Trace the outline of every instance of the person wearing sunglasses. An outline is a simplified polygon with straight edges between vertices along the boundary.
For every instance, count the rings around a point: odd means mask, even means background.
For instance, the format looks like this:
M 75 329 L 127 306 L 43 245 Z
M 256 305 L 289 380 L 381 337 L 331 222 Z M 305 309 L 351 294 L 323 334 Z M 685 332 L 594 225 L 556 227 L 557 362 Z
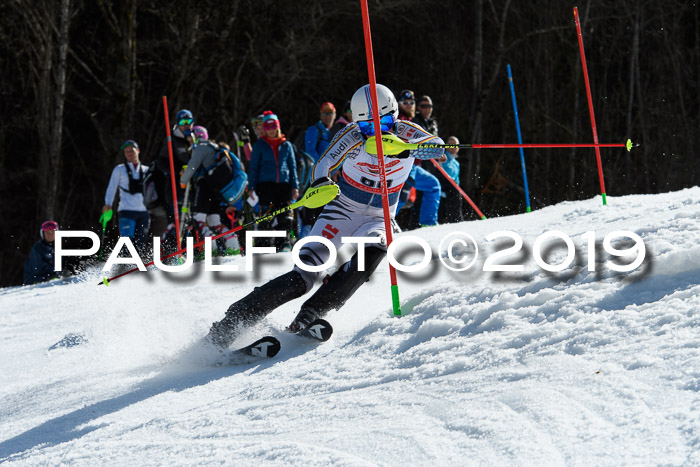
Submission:
M 61 276 L 61 271 L 54 271 L 54 253 L 55 231 L 58 230 L 58 224 L 54 221 L 49 220 L 43 223 L 40 228 L 39 232 L 40 236 L 40 241 L 33 245 L 29 256 L 24 265 L 24 273 L 23 284 L 29 285 L 50 280 Z
M 250 167 L 248 175 L 248 195 L 253 199 L 258 196 L 260 208 L 263 212 L 271 212 L 290 204 L 299 197 L 299 185 L 294 147 L 281 132 L 279 117 L 271 111 L 264 111 L 262 124 L 264 135 L 254 144 L 251 156 Z M 275 217 L 272 221 L 259 224 L 260 230 L 283 230 L 287 232 L 286 237 L 274 239 L 274 243 L 278 250 L 285 251 L 291 250 L 291 233 L 293 226 L 293 211 L 288 211 Z M 260 245 L 265 243 L 265 238 L 255 244 Z
M 399 101 L 398 99 L 399 107 L 399 119 L 408 121 L 412 121 L 415 116 L 416 111 L 415 102 L 415 95 L 413 91 L 409 90 L 402 90 L 399 95 Z
M 339 179 L 340 195 L 326 205 L 311 230 L 310 236 L 326 237 L 338 250 L 344 237 L 373 237 L 377 243 L 368 243 L 332 275 L 326 276 L 320 288 L 302 304 L 301 309 L 287 329 L 292 333 L 304 328 L 313 320 L 341 307 L 368 279 L 386 255 L 386 240 L 382 188 L 380 184 L 378 157 L 372 147 L 367 147 L 368 138 L 375 135 L 373 117 L 378 114 L 381 127 L 379 134 L 386 133 L 410 143 L 442 143 L 441 139 L 426 132 L 420 127 L 410 122 L 398 120 L 398 103 L 392 92 L 385 86 L 377 84 L 378 107 L 372 104 L 369 85 L 363 86 L 355 92 L 351 100 L 352 115 L 355 121 L 338 133 L 314 167 L 312 188 L 332 184 L 331 176 L 342 166 L 342 174 Z M 223 319 L 213 324 L 207 338 L 216 347 L 227 348 L 242 329 L 259 321 L 276 308 L 311 291 L 322 272 L 310 272 L 296 266 L 293 270 L 255 289 L 248 295 L 230 306 Z M 415 158 L 426 159 L 439 158 L 445 153 L 443 148 L 423 148 L 384 158 L 390 217 L 395 215 L 400 190 L 409 173 Z M 299 258 L 308 266 L 322 266 L 330 257 L 330 249 L 320 242 L 308 242 L 299 250 Z
M 152 213 L 157 216 L 166 215 L 167 219 L 168 228 L 174 228 L 174 208 L 180 209 L 184 198 L 184 191 L 176 181 L 177 202 L 173 202 L 172 195 L 168 141 L 167 136 L 163 141 L 161 148 L 155 163 L 154 178 L 161 201 L 159 204 L 164 208 Z M 192 112 L 187 109 L 182 109 L 176 113 L 173 126 L 171 130 L 171 139 L 174 169 L 177 176 L 183 166 L 187 165 L 191 156 L 195 141 L 193 131 L 195 121 Z M 163 233 L 160 228 L 152 232 L 156 235 Z
M 438 135 L 438 123 L 436 117 L 432 116 L 433 108 L 433 103 L 431 97 L 424 95 L 417 100 L 416 108 L 417 112 L 413 120 L 413 122 L 419 125 L 431 134 Z

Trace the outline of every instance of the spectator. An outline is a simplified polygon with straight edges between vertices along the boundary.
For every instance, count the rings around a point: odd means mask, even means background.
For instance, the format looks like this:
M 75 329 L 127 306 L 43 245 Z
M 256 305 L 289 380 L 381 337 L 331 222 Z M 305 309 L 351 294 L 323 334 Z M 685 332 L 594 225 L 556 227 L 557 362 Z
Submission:
M 251 157 L 250 171 L 248 175 L 249 191 L 249 196 L 258 197 L 262 212 L 270 212 L 288 205 L 299 197 L 299 185 L 297 175 L 294 147 L 281 132 L 279 119 L 272 111 L 265 111 L 263 119 L 263 127 L 264 135 L 255 143 Z M 270 222 L 262 223 L 259 227 L 263 230 L 284 230 L 288 233 L 284 239 L 277 238 L 275 242 L 276 246 L 283 251 L 291 249 L 291 240 L 290 233 L 293 227 L 293 214 L 291 210 L 279 215 Z
M 306 161 L 303 155 L 298 155 L 297 162 L 298 167 L 302 167 L 300 178 L 300 188 L 305 189 L 310 182 L 311 173 L 314 165 L 325 151 L 329 144 L 331 139 L 331 128 L 335 119 L 336 113 L 335 106 L 329 102 L 324 102 L 320 108 L 320 120 L 314 125 L 308 128 L 305 134 L 304 147 L 304 152 L 312 158 Z M 301 207 L 297 212 L 298 226 L 298 237 L 302 238 L 307 235 L 322 209 L 310 209 Z
M 178 175 L 183 166 L 187 165 L 192 153 L 194 142 L 192 131 L 193 130 L 194 120 L 192 112 L 186 109 L 183 109 L 177 112 L 174 125 L 171 132 L 172 147 L 174 170 Z M 174 209 L 180 209 L 184 196 L 184 191 L 178 186 L 176 187 L 177 203 L 173 202 L 172 194 L 168 142 L 166 137 L 163 142 L 155 164 L 157 170 L 155 172 L 157 182 L 160 186 L 159 192 L 162 197 L 168 222 L 174 223 Z
M 342 109 L 341 115 L 336 121 L 331 128 L 330 139 L 331 141 L 338 132 L 344 128 L 349 124 L 353 122 L 351 107 L 351 101 L 347 101 Z
M 305 135 L 305 151 L 314 159 L 314 163 L 317 162 L 330 143 L 330 131 L 336 116 L 335 106 L 329 102 L 324 102 L 320 108 L 320 120 L 314 125 L 308 128 Z
M 398 104 L 399 104 L 399 119 L 408 121 L 412 121 L 415 116 L 415 95 L 413 91 L 409 90 L 404 90 L 400 92 Z
M 435 176 L 420 166 L 420 161 L 416 160 L 412 168 L 408 179 L 403 188 L 399 203 L 399 211 L 409 197 L 409 193 L 412 188 L 419 192 L 410 214 L 405 222 L 401 221 L 402 227 L 408 229 L 420 226 L 432 226 L 438 224 L 438 212 L 441 194 L 440 182 Z M 399 109 L 399 120 L 415 121 L 415 103 L 413 90 L 404 90 L 400 92 Z
M 436 118 L 432 116 L 433 108 L 433 103 L 430 97 L 426 95 L 419 97 L 417 104 L 417 115 L 414 117 L 413 122 L 418 124 L 430 133 L 437 136 L 438 134 L 438 123 Z
M 464 220 L 462 210 L 462 197 L 458 190 L 440 173 L 439 178 L 441 183 L 442 193 L 442 197 L 439 208 L 438 219 L 440 223 L 449 223 L 460 222 Z M 457 159 L 459 148 L 448 148 L 446 151 L 447 160 L 440 165 L 453 181 L 454 180 L 459 186 L 460 180 L 459 174 L 460 170 L 460 165 Z M 459 140 L 456 136 L 451 136 L 446 140 L 446 144 L 450 144 L 459 145 Z
M 58 230 L 58 224 L 54 221 L 46 221 L 41 225 L 40 232 L 40 241 L 33 245 L 29 257 L 24 265 L 24 284 L 29 285 L 57 278 L 60 276 L 60 271 L 54 271 L 54 263 L 55 231 Z
M 197 137 L 197 143 L 191 159 L 180 180 L 181 186 L 186 186 L 187 183 L 194 183 L 193 209 L 193 218 L 201 235 L 205 237 L 218 235 L 225 230 L 220 216 L 223 212 L 222 201 L 231 211 L 243 209 L 241 201 L 245 191 L 247 178 L 239 160 L 229 149 L 209 140 L 206 128 L 202 127 L 195 127 L 195 133 Z M 236 234 L 230 234 L 213 244 L 214 252 L 224 256 L 240 254 L 240 249 Z
M 125 162 L 116 166 L 113 170 L 105 194 L 105 203 L 102 209 L 103 213 L 111 210 L 117 190 L 119 188 L 119 202 L 117 211 L 120 236 L 130 237 L 140 256 L 144 256 L 147 248 L 147 236 L 150 225 L 150 216 L 143 202 L 143 180 L 149 167 L 141 164 L 139 156 L 140 152 L 138 144 L 132 140 L 127 140 L 120 148 L 125 158 Z

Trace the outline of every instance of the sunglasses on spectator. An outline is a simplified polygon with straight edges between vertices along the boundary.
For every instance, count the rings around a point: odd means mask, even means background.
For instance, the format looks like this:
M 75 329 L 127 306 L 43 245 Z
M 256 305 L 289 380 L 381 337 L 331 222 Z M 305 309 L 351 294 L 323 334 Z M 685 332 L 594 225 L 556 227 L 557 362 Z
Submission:
M 370 120 L 368 121 L 358 121 L 357 124 L 362 134 L 366 136 L 371 136 L 375 135 L 374 122 Z M 390 114 L 380 117 L 380 125 L 381 131 L 389 131 L 393 126 L 395 122 L 393 114 Z
M 415 104 L 415 101 L 413 100 L 404 100 L 399 103 L 406 106 L 410 106 Z
M 335 112 L 321 112 L 321 116 L 331 116 L 335 114 Z
M 188 126 L 193 124 L 194 120 L 189 118 L 187 118 L 179 120 L 178 124 L 181 126 Z
M 263 123 L 263 128 L 266 130 L 274 130 L 279 128 L 279 122 L 275 120 L 270 120 L 268 121 Z
M 433 105 L 431 104 L 420 104 L 419 107 L 422 108 L 433 108 Z

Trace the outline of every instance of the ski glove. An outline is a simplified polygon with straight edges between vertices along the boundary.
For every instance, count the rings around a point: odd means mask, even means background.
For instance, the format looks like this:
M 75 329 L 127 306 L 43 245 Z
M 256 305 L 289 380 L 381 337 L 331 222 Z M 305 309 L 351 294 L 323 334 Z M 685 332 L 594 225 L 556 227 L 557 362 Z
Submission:
M 330 185 L 335 185 L 335 183 L 328 177 L 326 176 L 318 178 L 311 183 L 310 188 L 316 188 L 321 186 Z
M 245 126 L 241 126 L 237 128 L 238 135 L 240 140 L 245 143 L 251 141 L 250 138 L 250 134 L 249 129 Z

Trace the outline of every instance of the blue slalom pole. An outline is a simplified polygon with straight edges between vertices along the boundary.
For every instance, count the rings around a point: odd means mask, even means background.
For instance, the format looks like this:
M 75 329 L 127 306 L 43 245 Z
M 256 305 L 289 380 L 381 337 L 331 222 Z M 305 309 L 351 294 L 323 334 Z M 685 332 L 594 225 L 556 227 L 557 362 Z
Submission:
M 518 139 L 518 144 L 523 144 L 522 139 L 520 126 L 513 81 L 510 65 L 508 63 L 507 67 L 508 75 L 508 79 L 510 87 L 514 112 L 516 126 Z M 521 161 L 521 165 L 523 176 L 526 203 L 526 212 L 531 212 L 529 192 L 526 170 L 523 148 L 519 148 Z

